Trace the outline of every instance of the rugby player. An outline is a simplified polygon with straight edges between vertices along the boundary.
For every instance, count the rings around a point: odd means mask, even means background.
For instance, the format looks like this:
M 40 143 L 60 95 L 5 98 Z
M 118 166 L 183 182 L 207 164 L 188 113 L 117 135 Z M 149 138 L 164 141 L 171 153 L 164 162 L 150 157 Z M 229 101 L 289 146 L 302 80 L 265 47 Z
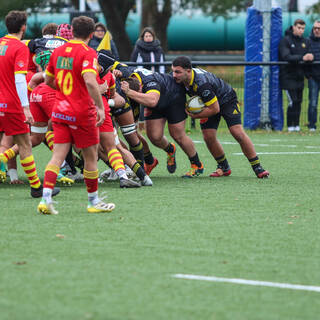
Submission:
M 33 124 L 34 120 L 30 111 L 27 90 L 26 76 L 29 56 L 28 49 L 25 44 L 20 41 L 24 36 L 26 29 L 27 16 L 26 12 L 20 11 L 10 11 L 5 18 L 5 21 L 9 34 L 0 39 L 0 141 L 3 132 L 8 136 L 14 136 L 14 142 L 19 146 L 20 152 L 20 162 L 28 178 L 31 188 L 31 196 L 37 198 L 42 196 L 42 186 L 36 171 L 36 167 L 32 153 L 32 149 L 29 136 L 29 125 Z M 0 161 L 7 163 L 8 159 L 4 154 L 0 154 Z M 59 189 L 52 189 L 52 195 L 59 193 Z
M 72 144 L 81 149 L 84 160 L 84 179 L 87 187 L 88 197 L 87 211 L 91 213 L 110 212 L 116 207 L 113 203 L 105 203 L 98 195 L 97 149 L 99 141 L 99 134 L 98 127 L 102 125 L 105 119 L 105 111 L 98 84 L 96 80 L 97 70 L 97 56 L 94 50 L 87 46 L 94 32 L 94 20 L 88 17 L 80 16 L 72 19 L 72 26 L 74 39 L 67 43 L 55 49 L 51 56 L 46 72 L 46 84 L 57 90 L 55 103 L 52 114 L 53 129 L 55 133 L 53 155 L 45 170 L 43 197 L 37 208 L 39 213 L 48 214 L 55 214 L 59 212 L 53 207 L 51 195 L 61 166 Z
M 185 56 L 179 56 L 172 63 L 173 78 L 178 83 L 184 85 L 186 92 L 189 96 L 197 95 L 202 99 L 206 107 L 200 113 L 188 115 L 194 119 L 200 119 L 202 133 L 207 146 L 210 152 L 217 162 L 217 170 L 210 174 L 210 177 L 230 176 L 231 170 L 227 160 L 222 146 L 217 138 L 217 131 L 221 117 L 225 119 L 229 130 L 232 135 L 240 145 L 243 152 L 249 161 L 253 170 L 258 178 L 268 178 L 269 172 L 263 169 L 252 142 L 244 130 L 241 123 L 241 114 L 236 93 L 230 85 L 213 74 L 199 68 L 192 68 L 191 60 Z

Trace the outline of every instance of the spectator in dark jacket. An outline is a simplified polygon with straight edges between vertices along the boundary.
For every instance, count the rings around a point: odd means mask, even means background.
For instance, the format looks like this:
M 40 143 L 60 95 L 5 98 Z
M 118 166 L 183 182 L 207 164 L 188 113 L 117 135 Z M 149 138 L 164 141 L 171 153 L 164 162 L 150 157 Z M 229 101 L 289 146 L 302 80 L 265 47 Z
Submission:
M 163 62 L 165 59 L 164 55 L 163 50 L 160 45 L 160 41 L 156 37 L 155 33 L 151 27 L 147 27 L 143 29 L 131 55 L 130 61 L 135 62 Z M 143 66 L 143 68 L 148 69 L 154 72 L 165 73 L 165 66 Z M 144 108 L 142 105 L 140 109 L 139 124 L 139 129 L 142 130 L 144 129 Z M 142 66 L 138 66 L 138 68 L 142 68 Z
M 111 52 L 113 56 L 116 60 L 119 60 L 119 54 L 116 46 L 114 41 L 113 41 L 111 33 L 108 31 L 106 27 L 103 23 L 99 22 L 95 24 L 95 29 L 94 34 L 88 45 L 92 48 L 96 50 L 106 33 L 107 32 L 109 32 L 110 37 L 110 40 Z
M 309 95 L 308 118 L 309 123 L 308 125 L 310 131 L 316 131 L 317 113 L 318 101 L 320 86 L 320 64 L 314 64 L 311 69 L 310 76 L 308 80 Z M 312 29 L 310 37 L 309 36 L 310 51 L 313 55 L 315 61 L 320 61 L 320 21 L 315 21 L 313 25 L 313 29 Z
M 291 27 L 285 32 L 285 36 L 281 40 L 279 46 L 279 61 L 288 61 L 289 65 L 280 65 L 280 84 L 282 89 L 286 90 L 288 98 L 287 120 L 288 132 L 296 131 L 300 131 L 299 121 L 300 121 L 301 106 L 303 94 L 304 82 L 304 78 L 306 71 L 305 65 L 298 64 L 299 61 L 313 61 L 313 56 L 309 50 L 309 41 L 303 37 L 305 26 L 305 22 L 298 18 Z
M 157 39 L 155 34 L 152 28 L 148 27 L 143 29 L 131 55 L 130 61 L 137 62 L 163 62 L 165 59 L 163 50 L 160 45 L 160 41 Z M 153 67 L 144 66 L 144 68 L 149 69 L 155 72 L 165 73 L 165 66 L 151 66 Z

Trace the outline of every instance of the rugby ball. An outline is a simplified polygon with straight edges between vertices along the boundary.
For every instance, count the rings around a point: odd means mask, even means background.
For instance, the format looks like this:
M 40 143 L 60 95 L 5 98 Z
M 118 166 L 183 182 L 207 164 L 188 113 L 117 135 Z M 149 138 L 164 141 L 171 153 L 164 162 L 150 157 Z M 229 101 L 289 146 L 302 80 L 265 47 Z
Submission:
M 202 100 L 199 96 L 193 96 L 187 101 L 186 106 L 186 110 L 191 113 L 196 114 L 201 112 L 205 107 L 205 105 Z

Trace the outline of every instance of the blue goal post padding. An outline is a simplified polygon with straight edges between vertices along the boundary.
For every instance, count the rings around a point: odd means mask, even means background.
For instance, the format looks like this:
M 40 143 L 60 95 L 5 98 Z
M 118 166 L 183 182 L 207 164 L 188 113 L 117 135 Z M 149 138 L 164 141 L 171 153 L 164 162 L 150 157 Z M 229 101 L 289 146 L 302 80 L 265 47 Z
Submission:
M 244 111 L 244 127 L 250 129 L 256 129 L 260 126 L 261 103 L 262 81 L 262 66 L 245 66 L 245 83 L 244 102 L 245 106 Z M 245 32 L 245 57 L 246 61 L 263 61 L 263 32 L 262 23 L 263 25 L 262 13 L 251 6 L 247 11 L 247 16 Z M 279 84 L 279 66 L 271 66 L 270 70 L 269 114 L 272 127 L 276 130 L 282 130 L 283 124 L 282 96 Z M 270 61 L 278 61 L 278 47 L 282 34 L 282 15 L 281 8 L 273 8 L 271 15 L 271 26 Z

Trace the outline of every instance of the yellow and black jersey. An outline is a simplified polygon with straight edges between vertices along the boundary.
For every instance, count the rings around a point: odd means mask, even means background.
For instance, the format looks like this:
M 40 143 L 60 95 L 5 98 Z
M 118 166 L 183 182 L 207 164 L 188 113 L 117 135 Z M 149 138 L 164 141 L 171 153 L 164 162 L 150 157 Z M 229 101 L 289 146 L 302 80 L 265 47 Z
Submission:
M 200 68 L 192 68 L 192 76 L 189 85 L 186 89 L 189 96 L 200 96 L 204 103 L 208 106 L 218 100 L 219 104 L 222 105 L 231 100 L 236 99 L 236 94 L 232 87 L 227 83 L 213 74 L 207 71 Z
M 178 100 L 181 104 L 185 105 L 185 96 L 184 87 L 181 85 L 176 83 L 171 74 L 164 74 L 150 71 L 150 70 L 138 68 L 134 70 L 134 72 L 129 76 L 134 76 L 138 79 L 142 86 L 142 92 L 144 93 L 155 92 L 159 94 L 160 98 L 158 103 L 156 107 L 158 109 L 165 109 L 173 103 L 173 100 L 176 105 Z
M 59 36 L 55 36 L 49 35 L 51 36 L 44 36 L 43 38 L 39 38 L 31 40 L 27 42 L 27 45 L 31 53 L 37 54 L 43 51 L 50 50 L 52 51 L 58 47 L 59 47 L 69 41 Z

